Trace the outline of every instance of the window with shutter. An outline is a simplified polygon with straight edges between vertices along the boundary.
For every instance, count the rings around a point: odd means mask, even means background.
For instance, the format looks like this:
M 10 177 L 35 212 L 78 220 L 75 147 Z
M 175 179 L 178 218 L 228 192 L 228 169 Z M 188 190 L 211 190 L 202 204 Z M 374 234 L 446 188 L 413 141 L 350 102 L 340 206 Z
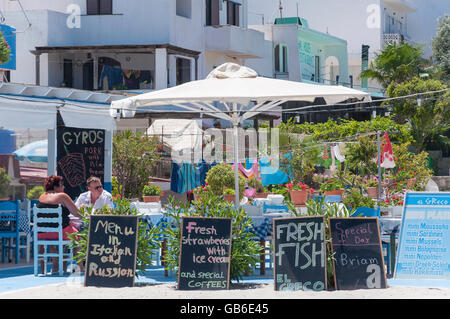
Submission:
M 112 14 L 112 7 L 113 5 L 112 0 L 87 0 L 86 4 L 87 10 L 87 15 L 108 15 Z

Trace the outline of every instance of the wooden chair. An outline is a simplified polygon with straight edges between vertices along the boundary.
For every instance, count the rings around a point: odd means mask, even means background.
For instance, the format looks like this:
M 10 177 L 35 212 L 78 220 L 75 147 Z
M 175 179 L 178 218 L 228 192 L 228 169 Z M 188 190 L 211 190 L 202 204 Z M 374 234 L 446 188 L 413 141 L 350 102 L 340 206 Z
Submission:
M 57 208 L 38 208 L 35 204 L 33 207 L 33 243 L 34 265 L 34 275 L 38 276 L 38 269 L 39 261 L 43 261 L 44 266 L 43 273 L 47 274 L 47 263 L 48 257 L 58 257 L 59 268 L 58 271 L 61 277 L 63 274 L 63 261 L 71 262 L 73 255 L 72 248 L 70 248 L 71 240 L 63 240 L 62 215 L 62 209 L 60 204 Z M 53 240 L 45 239 L 38 239 L 38 233 L 45 233 L 48 232 L 54 232 L 58 233 L 58 239 Z M 46 252 L 50 245 L 57 246 L 58 250 L 57 253 Z M 48 224 L 46 223 L 58 224 L 54 227 L 42 227 L 43 223 Z M 44 253 L 39 252 L 39 246 L 44 246 Z M 68 248 L 68 253 L 64 253 L 64 248 Z M 57 215 L 57 218 L 52 216 Z M 49 214 L 52 217 L 48 217 Z

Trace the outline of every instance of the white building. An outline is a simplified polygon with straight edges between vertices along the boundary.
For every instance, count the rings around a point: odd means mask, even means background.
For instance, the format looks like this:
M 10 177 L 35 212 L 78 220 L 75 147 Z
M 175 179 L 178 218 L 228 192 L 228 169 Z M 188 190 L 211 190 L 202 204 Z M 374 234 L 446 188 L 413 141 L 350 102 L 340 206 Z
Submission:
M 10 78 L 11 82 L 60 87 L 64 86 L 88 90 L 120 88 L 135 89 L 160 89 L 197 79 L 203 78 L 216 66 L 228 61 L 243 63 L 248 59 L 259 58 L 265 41 L 262 32 L 247 29 L 247 0 L 207 0 L 203 1 L 193 0 L 57 0 L 24 0 L 18 1 L 0 0 L 0 9 L 4 18 L 4 23 L 17 29 L 17 70 L 11 71 Z M 114 69 L 122 70 L 128 80 L 117 86 L 120 72 Z
M 332 0 L 249 0 L 248 10 L 249 14 L 249 25 L 267 23 L 273 23 L 281 14 L 285 17 L 299 16 L 307 19 L 311 29 L 326 33 L 347 41 L 349 64 L 349 75 L 353 77 L 357 90 L 362 84 L 359 76 L 362 66 L 362 45 L 369 45 L 369 63 L 383 47 L 387 41 L 399 41 L 403 39 L 410 42 L 424 45 L 424 57 L 429 57 L 431 53 L 431 39 L 436 35 L 437 19 L 450 12 L 450 1 L 446 0 L 343 0 L 336 1 Z M 368 90 L 372 92 L 379 92 L 379 85 L 373 81 L 369 81 Z M 282 8 L 281 13 L 279 7 L 280 1 Z

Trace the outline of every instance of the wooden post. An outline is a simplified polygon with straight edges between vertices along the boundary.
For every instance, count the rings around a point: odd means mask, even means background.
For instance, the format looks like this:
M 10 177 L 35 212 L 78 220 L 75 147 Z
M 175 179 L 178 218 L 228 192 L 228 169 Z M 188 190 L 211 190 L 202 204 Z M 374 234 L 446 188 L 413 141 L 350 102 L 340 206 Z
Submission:
M 261 250 L 260 253 L 260 275 L 265 275 L 265 239 L 260 239 Z
M 167 240 L 165 239 L 164 238 L 162 242 L 161 253 L 161 264 L 164 268 L 164 276 L 167 277 L 168 277 L 168 271 L 166 267 L 166 261 L 165 263 L 164 259 L 167 249 Z

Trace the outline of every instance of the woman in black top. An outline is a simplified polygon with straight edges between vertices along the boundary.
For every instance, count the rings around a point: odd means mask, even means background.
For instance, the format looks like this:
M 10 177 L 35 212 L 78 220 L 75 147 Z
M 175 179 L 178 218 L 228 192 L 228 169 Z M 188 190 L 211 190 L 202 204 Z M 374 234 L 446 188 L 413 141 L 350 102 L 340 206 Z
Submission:
M 77 208 L 72 200 L 64 191 L 63 179 L 59 176 L 53 175 L 46 178 L 44 184 L 45 193 L 39 197 L 37 207 L 42 208 L 57 208 L 60 204 L 62 207 L 62 214 L 63 240 L 68 240 L 67 234 L 79 231 L 71 224 L 69 215 L 70 213 L 76 217 L 81 219 L 78 208 Z M 48 233 L 38 233 L 38 239 L 58 239 L 58 233 L 54 232 L 50 232 Z M 52 272 L 54 273 L 58 272 L 58 258 L 52 258 Z M 38 226 L 58 226 L 51 223 L 42 223 Z M 54 246 L 50 246 L 50 252 L 56 252 L 57 248 Z M 42 260 L 41 265 L 41 272 L 44 273 L 44 264 Z M 43 252 L 43 247 L 41 246 L 39 251 Z M 51 218 L 55 216 L 47 216 Z M 66 264 L 65 262 L 64 268 L 66 268 Z

